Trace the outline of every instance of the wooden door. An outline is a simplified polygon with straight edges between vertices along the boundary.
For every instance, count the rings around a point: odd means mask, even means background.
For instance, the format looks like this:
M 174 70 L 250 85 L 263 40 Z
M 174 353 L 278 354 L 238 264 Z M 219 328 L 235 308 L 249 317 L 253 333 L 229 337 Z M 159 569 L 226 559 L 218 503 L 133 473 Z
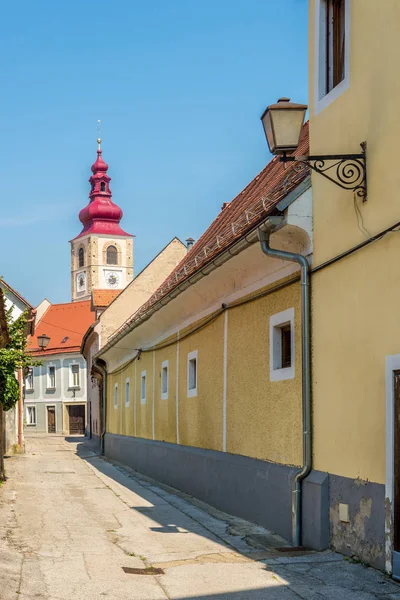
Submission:
M 81 434 L 81 435 L 85 433 L 85 409 L 84 405 L 78 405 L 74 406 L 68 406 L 69 416 L 69 433 L 72 434 Z
M 47 407 L 47 417 L 48 429 L 48 433 L 56 433 L 56 427 L 55 412 L 55 408 L 54 406 L 52 407 Z

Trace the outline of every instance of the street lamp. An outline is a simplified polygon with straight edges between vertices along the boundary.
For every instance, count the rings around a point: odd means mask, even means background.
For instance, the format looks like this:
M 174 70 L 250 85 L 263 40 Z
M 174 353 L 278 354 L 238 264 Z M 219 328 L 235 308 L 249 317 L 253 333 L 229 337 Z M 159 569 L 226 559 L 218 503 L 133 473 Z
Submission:
M 356 154 L 293 156 L 287 155 L 294 153 L 299 144 L 300 137 L 304 121 L 307 105 L 291 103 L 289 98 L 280 98 L 277 103 L 268 106 L 262 115 L 261 119 L 271 154 L 278 155 L 281 162 L 298 162 L 298 170 L 307 166 L 342 188 L 347 190 L 351 190 L 365 202 L 367 198 L 366 146 L 366 142 L 360 143 L 363 152 Z
M 50 337 L 45 334 L 43 334 L 37 337 L 38 344 L 40 349 L 44 351 L 48 345 L 50 340 Z

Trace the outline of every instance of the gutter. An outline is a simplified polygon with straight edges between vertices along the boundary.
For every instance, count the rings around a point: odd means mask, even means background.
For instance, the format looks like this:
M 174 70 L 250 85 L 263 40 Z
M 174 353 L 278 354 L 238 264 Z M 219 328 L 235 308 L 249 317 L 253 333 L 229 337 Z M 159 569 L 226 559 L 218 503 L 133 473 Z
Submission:
M 106 433 L 107 401 L 107 371 L 105 367 L 105 364 L 103 360 L 94 358 L 93 362 L 95 367 L 101 374 L 103 378 L 102 391 L 103 415 L 103 430 L 101 434 L 101 455 L 104 455 L 104 438 Z
M 268 257 L 299 263 L 301 267 L 301 319 L 302 341 L 302 417 L 303 439 L 303 468 L 294 476 L 292 495 L 292 542 L 295 547 L 302 546 L 302 482 L 312 470 L 311 427 L 311 349 L 310 314 L 310 270 L 308 261 L 303 255 L 295 253 L 270 248 L 270 235 L 285 225 L 284 218 L 280 216 L 270 216 L 259 230 L 259 236 L 262 250 Z
M 171 292 L 165 295 L 153 305 L 141 316 L 127 323 L 116 333 L 112 337 L 99 351 L 94 358 L 98 358 L 111 348 L 128 333 L 147 320 L 156 312 L 189 287 L 222 265 L 233 256 L 235 256 L 251 245 L 258 241 L 258 234 L 259 228 L 269 216 L 264 214 L 256 225 L 242 237 L 236 240 L 221 253 L 211 260 L 181 283 L 172 289 Z M 305 192 L 305 190 L 311 187 L 311 181 L 309 175 L 286 196 L 284 205 L 281 200 L 272 210 L 282 207 L 286 208 Z

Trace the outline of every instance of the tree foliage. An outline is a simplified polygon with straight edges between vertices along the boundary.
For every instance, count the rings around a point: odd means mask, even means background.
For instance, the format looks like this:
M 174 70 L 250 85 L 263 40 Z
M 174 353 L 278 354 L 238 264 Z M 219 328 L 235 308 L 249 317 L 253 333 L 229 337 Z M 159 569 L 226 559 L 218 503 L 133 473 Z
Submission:
M 29 367 L 41 364 L 39 361 L 34 361 L 31 356 L 26 350 L 26 346 L 27 340 L 26 333 L 28 313 L 26 311 L 19 316 L 16 320 L 13 320 L 12 314 L 13 306 L 6 312 L 6 317 L 10 341 L 5 348 L 0 349 L 0 402 L 4 410 L 8 410 L 12 408 L 19 399 L 20 393 L 20 388 L 18 380 L 16 376 L 19 368 L 26 369 Z

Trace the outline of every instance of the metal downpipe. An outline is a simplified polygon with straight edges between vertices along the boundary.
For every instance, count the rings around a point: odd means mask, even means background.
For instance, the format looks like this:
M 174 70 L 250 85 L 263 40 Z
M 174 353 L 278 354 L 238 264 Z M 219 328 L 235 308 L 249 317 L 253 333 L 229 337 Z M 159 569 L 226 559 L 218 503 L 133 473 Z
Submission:
M 302 481 L 310 472 L 312 467 L 311 428 L 311 371 L 310 316 L 310 284 L 309 265 L 307 260 L 303 255 L 295 253 L 273 249 L 269 245 L 271 233 L 277 228 L 277 224 L 282 225 L 282 219 L 274 221 L 271 217 L 264 225 L 265 229 L 259 229 L 259 234 L 262 251 L 269 257 L 299 263 L 301 267 L 301 315 L 302 337 L 302 415 L 303 437 L 303 468 L 294 476 L 292 495 L 292 542 L 294 546 L 302 546 Z

